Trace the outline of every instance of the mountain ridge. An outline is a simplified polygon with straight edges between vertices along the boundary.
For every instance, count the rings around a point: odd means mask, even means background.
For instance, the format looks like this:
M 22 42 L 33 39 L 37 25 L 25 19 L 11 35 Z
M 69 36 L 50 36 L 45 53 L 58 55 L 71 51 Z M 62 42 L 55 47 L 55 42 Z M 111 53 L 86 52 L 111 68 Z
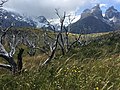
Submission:
M 82 30 L 82 32 L 85 31 L 87 28 L 87 32 L 85 33 L 96 33 L 103 32 L 107 32 L 120 29 L 120 13 L 116 8 L 115 10 L 114 6 L 109 7 L 105 12 L 105 16 L 102 15 L 102 11 L 98 3 L 97 5 L 90 9 L 85 9 L 81 14 L 81 18 L 76 22 L 71 25 L 71 31 L 69 32 L 76 33 L 81 33 Z M 97 22 L 94 22 L 95 21 Z
M 116 8 L 115 10 L 114 6 L 109 7 L 105 12 L 105 16 L 102 15 L 102 11 L 99 4 L 97 4 L 97 5 L 93 7 L 90 9 L 85 9 L 81 14 L 81 18 L 77 21 L 76 22 L 71 24 L 71 30 L 68 32 L 75 33 L 84 33 L 82 32 L 89 33 L 96 33 L 107 32 L 120 29 L 120 13 Z M 32 17 L 24 16 L 18 13 L 10 11 L 5 10 L 7 9 L 1 8 L 0 9 L 0 20 L 2 24 L 1 26 L 3 27 L 7 27 L 11 25 L 11 23 L 15 23 L 15 27 L 29 27 L 40 28 L 47 29 L 45 28 L 52 30 L 52 26 L 50 24 L 44 16 L 34 17 L 34 18 Z M 60 31 L 58 29 L 60 28 L 57 28 L 56 31 Z
M 34 18 L 29 16 L 21 15 L 20 13 L 7 10 L 3 8 L 0 8 L 0 16 L 1 26 L 4 27 L 8 27 L 13 23 L 14 23 L 14 27 L 28 27 L 41 28 L 45 27 L 47 28 L 50 26 L 47 26 L 48 22 L 46 18 L 44 16 L 34 17 Z

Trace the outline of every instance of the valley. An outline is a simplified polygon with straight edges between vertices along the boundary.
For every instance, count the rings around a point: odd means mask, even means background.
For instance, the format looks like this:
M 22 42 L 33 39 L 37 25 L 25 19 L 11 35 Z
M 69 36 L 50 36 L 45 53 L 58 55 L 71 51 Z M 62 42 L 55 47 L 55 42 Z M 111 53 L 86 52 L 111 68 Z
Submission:
M 40 15 L 34 17 L 23 15 L 16 12 L 10 11 L 4 8 L 5 3 L 10 3 L 9 0 L 1 0 L 0 5 L 0 90 L 120 90 L 120 12 L 112 6 L 105 10 L 105 15 L 103 15 L 101 8 L 101 4 L 98 4 L 93 7 L 89 9 L 85 9 L 81 14 L 81 16 L 79 20 L 73 23 L 74 18 L 71 18 L 71 16 L 65 12 L 59 13 L 59 9 L 55 9 L 55 13 L 58 18 L 59 22 L 52 24 L 50 20 L 45 17 L 46 16 Z

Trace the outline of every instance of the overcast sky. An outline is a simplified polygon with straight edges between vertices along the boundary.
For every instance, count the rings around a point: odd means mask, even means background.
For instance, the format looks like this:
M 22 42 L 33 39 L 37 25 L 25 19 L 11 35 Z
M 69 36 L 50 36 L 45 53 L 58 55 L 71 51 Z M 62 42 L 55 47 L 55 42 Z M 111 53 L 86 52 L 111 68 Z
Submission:
M 49 19 L 52 18 L 56 18 L 55 12 L 55 8 L 60 9 L 59 11 L 66 11 L 68 13 L 76 13 L 74 14 L 79 15 L 84 9 L 93 7 L 94 5 L 99 3 L 100 5 L 101 3 L 101 6 L 103 10 L 103 11 L 108 7 L 112 5 L 114 5 L 116 9 L 117 8 L 119 11 L 120 4 L 120 0 L 10 0 L 3 6 L 6 8 L 10 10 L 16 11 L 20 13 L 25 13 L 23 14 L 28 15 L 32 16 L 30 15 L 37 16 L 42 16 L 42 15 Z

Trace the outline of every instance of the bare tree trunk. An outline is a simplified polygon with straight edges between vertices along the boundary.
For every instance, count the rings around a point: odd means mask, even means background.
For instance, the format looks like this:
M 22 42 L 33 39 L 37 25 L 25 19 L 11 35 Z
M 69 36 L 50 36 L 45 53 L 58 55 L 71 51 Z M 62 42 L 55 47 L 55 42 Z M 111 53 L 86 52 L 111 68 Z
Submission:
M 17 65 L 18 73 L 20 74 L 23 66 L 22 57 L 22 55 L 24 51 L 25 50 L 21 48 L 20 50 L 19 48 L 18 58 Z
M 58 42 L 59 45 L 61 49 L 62 53 L 62 55 L 65 55 L 65 51 L 63 46 L 62 46 L 60 42 Z
M 9 61 L 10 59 L 10 64 L 12 68 L 12 73 L 13 75 L 17 74 L 17 65 L 12 56 L 11 58 L 10 56 Z
M 69 34 L 68 29 L 66 29 L 65 25 L 64 27 L 65 33 L 66 37 L 65 35 L 66 45 L 66 52 L 68 52 L 69 46 Z
M 53 50 L 50 56 L 49 57 L 42 65 L 43 66 L 51 61 L 54 56 L 56 49 L 57 49 L 58 41 L 60 34 L 58 34 L 56 40 L 54 44 Z
M 9 65 L 5 64 L 0 64 L 0 67 L 8 69 L 13 72 L 11 73 L 14 75 L 18 73 L 20 74 L 21 73 L 22 65 L 22 56 L 24 49 L 20 49 L 18 55 L 18 61 L 16 65 L 16 63 L 13 58 L 14 57 L 9 57 L 2 55 L 0 55 L 0 57 L 4 58 L 7 62 L 8 60 Z
M 6 31 L 1 37 L 1 44 L 3 44 L 3 41 L 5 37 L 6 33 Z

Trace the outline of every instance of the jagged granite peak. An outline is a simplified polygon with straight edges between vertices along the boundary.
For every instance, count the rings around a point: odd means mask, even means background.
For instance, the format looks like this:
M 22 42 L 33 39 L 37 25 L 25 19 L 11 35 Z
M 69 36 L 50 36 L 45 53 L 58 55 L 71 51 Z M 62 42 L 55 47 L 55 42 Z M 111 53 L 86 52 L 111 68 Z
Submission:
M 44 16 L 39 16 L 33 20 L 36 22 L 37 22 L 36 27 L 39 28 L 46 28 L 50 27 L 47 20 Z
M 81 19 L 83 19 L 89 16 L 93 16 L 97 18 L 101 18 L 99 19 L 103 18 L 102 14 L 102 10 L 100 8 L 99 4 L 98 4 L 91 9 L 85 9 L 81 15 Z
M 52 27 L 48 21 L 45 16 L 39 16 L 36 18 L 34 18 L 34 20 L 36 23 L 36 28 L 40 28 L 45 29 L 53 30 Z
M 102 14 L 102 10 L 100 9 L 100 5 L 98 4 L 91 9 L 91 13 L 95 16 L 99 18 L 103 18 Z
M 112 7 L 109 7 L 106 11 L 112 10 L 118 12 L 118 10 L 113 7 L 115 6 L 110 6 Z
M 112 6 L 108 8 L 105 13 L 105 18 L 111 22 L 113 23 L 113 27 L 117 30 L 118 29 L 120 29 L 120 13 L 116 8 L 115 10 L 114 6 Z
M 71 32 L 74 33 L 80 33 L 82 30 L 82 32 L 86 31 L 86 33 L 96 33 L 103 32 L 107 32 L 111 31 L 115 29 L 115 23 L 113 22 L 117 22 L 119 21 L 115 16 L 109 19 L 106 18 L 102 16 L 102 9 L 101 11 L 100 7 L 98 3 L 97 5 L 90 9 L 85 9 L 81 15 L 81 18 L 76 22 L 71 25 Z M 116 10 L 115 10 L 112 6 L 111 10 L 112 8 L 112 12 L 113 10 L 118 11 Z M 116 24 L 118 28 L 119 25 L 120 24 Z M 111 15 L 111 12 L 110 13 Z
M 80 33 L 81 31 L 85 31 L 87 30 L 86 34 L 87 33 L 94 33 L 99 32 L 97 33 L 102 32 L 107 32 L 115 30 L 120 30 L 120 12 L 112 6 L 107 9 L 105 13 L 105 14 L 104 18 L 102 15 L 102 11 L 98 3 L 97 5 L 90 9 L 86 9 L 82 12 L 81 17 L 79 20 L 71 25 L 71 32 L 74 33 Z
M 85 9 L 81 14 L 81 19 L 85 18 L 91 15 L 91 10 L 89 9 Z
M 105 13 L 105 18 L 109 19 L 114 17 L 119 18 L 120 18 L 120 12 L 118 10 L 113 7 L 115 6 L 112 6 L 108 8 Z
M 48 22 L 46 18 L 44 16 L 41 16 L 37 17 L 37 18 L 40 23 L 44 23 Z

